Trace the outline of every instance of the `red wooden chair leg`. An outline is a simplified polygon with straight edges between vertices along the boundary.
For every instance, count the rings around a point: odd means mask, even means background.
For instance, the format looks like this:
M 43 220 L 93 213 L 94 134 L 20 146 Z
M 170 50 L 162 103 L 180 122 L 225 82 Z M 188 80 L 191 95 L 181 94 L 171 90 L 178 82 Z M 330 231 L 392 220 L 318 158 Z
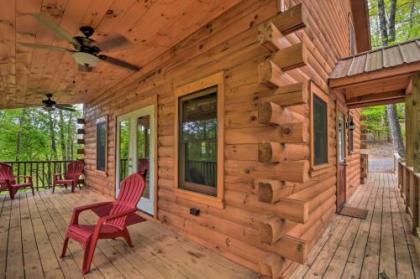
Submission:
M 129 247 L 133 247 L 133 246 L 130 235 L 127 228 L 125 228 L 122 233 L 122 236 L 126 241 Z
M 92 236 L 93 238 L 89 241 L 91 242 L 86 245 L 83 263 L 83 274 L 87 274 L 90 270 L 91 265 L 96 247 L 97 241 L 98 239 Z
M 71 192 L 74 193 L 75 191 L 75 186 L 73 182 L 71 185 Z
M 64 241 L 61 255 L 61 258 L 64 258 L 66 253 L 67 248 L 69 239 L 70 238 L 66 236 Z

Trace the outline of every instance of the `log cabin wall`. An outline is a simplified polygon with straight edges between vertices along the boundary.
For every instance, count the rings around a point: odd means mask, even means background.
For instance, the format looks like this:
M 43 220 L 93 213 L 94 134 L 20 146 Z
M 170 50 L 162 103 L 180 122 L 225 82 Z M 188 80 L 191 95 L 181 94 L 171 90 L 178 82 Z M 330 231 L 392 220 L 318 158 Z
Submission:
M 336 128 L 335 117 L 336 99 L 331 93 L 329 100 L 329 166 L 319 170 L 312 170 L 310 164 L 310 93 L 315 88 L 329 94 L 327 79 L 338 57 L 349 55 L 348 16 L 351 10 L 348 1 L 281 1 L 283 13 L 279 13 L 278 0 L 244 0 L 216 19 L 210 22 L 179 44 L 132 76 L 85 105 L 86 133 L 85 144 L 86 184 L 105 195 L 114 196 L 115 186 L 115 129 L 117 116 L 151 104 L 157 106 L 157 198 L 158 202 L 157 215 L 160 221 L 176 228 L 192 238 L 218 251 L 225 256 L 262 274 L 273 277 L 287 274 L 304 261 L 313 244 L 335 213 L 336 170 Z M 224 175 L 224 208 L 218 208 L 175 195 L 174 170 L 175 135 L 174 131 L 175 105 L 174 91 L 181 86 L 220 72 L 224 75 L 225 170 Z M 106 173 L 96 172 L 95 120 L 104 115 L 108 115 L 108 148 Z M 350 182 L 357 181 L 352 171 L 357 169 L 357 149 L 351 156 L 348 178 Z M 202 211 L 198 217 L 188 214 L 192 206 Z

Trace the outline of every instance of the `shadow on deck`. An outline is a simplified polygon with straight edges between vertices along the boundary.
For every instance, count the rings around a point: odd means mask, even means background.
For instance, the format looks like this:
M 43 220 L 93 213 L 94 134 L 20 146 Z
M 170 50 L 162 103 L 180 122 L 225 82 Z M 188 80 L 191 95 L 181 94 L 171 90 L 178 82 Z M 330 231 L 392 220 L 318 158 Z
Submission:
M 53 195 L 48 191 L 39 192 L 33 197 L 31 193 L 20 192 L 15 200 L 11 201 L 7 195 L 0 196 L 0 278 L 82 278 L 81 267 L 83 252 L 80 245 L 74 242 L 70 242 L 67 257 L 63 260 L 58 258 L 62 248 L 63 236 L 74 206 L 99 201 L 106 200 L 100 195 L 86 189 L 73 194 L 66 192 L 59 192 Z M 233 263 L 212 251 L 194 243 L 181 236 L 167 227 L 151 221 L 129 227 L 135 248 L 129 248 L 123 240 L 103 240 L 99 241 L 94 258 L 92 269 L 86 278 L 213 278 L 257 278 L 256 274 L 247 269 Z M 82 214 L 81 222 L 94 222 L 97 218 L 91 213 Z
M 369 210 L 366 220 L 336 215 L 333 222 L 320 239 L 310 254 L 307 263 L 299 267 L 291 278 L 420 278 L 420 261 L 416 253 L 415 242 L 420 241 L 411 235 L 411 222 L 405 211 L 405 206 L 397 188 L 397 177 L 391 173 L 370 173 L 367 183 L 358 187 L 347 204 Z

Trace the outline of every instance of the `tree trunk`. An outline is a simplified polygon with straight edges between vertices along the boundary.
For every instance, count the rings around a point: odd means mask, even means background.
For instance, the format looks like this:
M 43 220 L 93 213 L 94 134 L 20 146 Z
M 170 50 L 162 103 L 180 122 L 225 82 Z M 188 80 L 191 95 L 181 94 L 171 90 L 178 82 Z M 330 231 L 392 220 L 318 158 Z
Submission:
M 19 119 L 19 129 L 16 136 L 16 152 L 15 161 L 19 161 L 20 159 L 20 154 L 22 143 L 22 138 L 23 124 L 26 112 L 26 110 L 22 108 L 21 113 Z
M 395 150 L 399 155 L 403 157 L 405 153 L 401 131 L 397 115 L 397 111 L 395 103 L 387 106 L 388 123 L 390 130 L 390 132 L 394 148 L 394 152 Z
M 52 159 L 55 160 L 57 159 L 57 150 L 56 145 L 55 130 L 54 128 L 55 126 L 53 114 L 50 110 L 48 113 L 49 117 L 49 121 L 48 121 L 50 136 L 51 145 L 52 155 Z
M 74 132 L 73 125 L 73 112 L 69 112 L 69 115 L 67 129 L 68 141 L 67 146 L 68 152 L 67 150 L 68 158 L 68 159 L 73 160 L 73 155 L 74 137 L 73 137 L 75 130 Z
M 390 10 L 388 24 L 389 31 L 388 38 L 388 44 L 395 41 L 396 39 L 395 26 L 396 8 L 396 4 L 397 0 L 391 0 L 390 3 Z
M 64 116 L 62 110 L 59 110 L 59 126 L 60 138 L 61 154 L 62 160 L 66 160 L 67 158 L 66 149 L 65 134 L 65 130 L 64 132 L 65 127 Z
M 388 37 L 387 22 L 385 12 L 385 7 L 384 0 L 377 0 L 378 6 L 378 7 L 379 27 L 383 46 L 387 46 L 388 44 Z

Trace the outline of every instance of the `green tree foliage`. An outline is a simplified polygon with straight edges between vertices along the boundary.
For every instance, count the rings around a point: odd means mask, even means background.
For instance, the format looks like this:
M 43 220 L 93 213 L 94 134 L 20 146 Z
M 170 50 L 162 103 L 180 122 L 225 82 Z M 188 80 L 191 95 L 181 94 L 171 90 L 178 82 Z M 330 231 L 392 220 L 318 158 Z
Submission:
M 395 44 L 420 37 L 420 1 L 416 0 L 397 0 L 396 3 L 395 26 L 395 40 L 390 41 L 389 45 Z M 380 26 L 378 16 L 378 8 L 376 0 L 369 0 L 369 12 L 371 32 L 371 40 L 372 48 L 382 47 L 383 43 L 380 33 Z M 391 0 L 384 0 L 386 11 L 386 16 L 389 17 L 389 13 Z
M 76 124 L 75 120 L 82 115 L 81 107 L 75 106 L 78 110 L 75 112 L 62 111 L 62 120 L 58 111 L 49 112 L 36 108 L 25 108 L 0 110 L 0 129 L 1 133 L 0 142 L 0 161 L 15 161 L 40 160 L 71 159 L 76 158 L 76 153 L 77 148 L 73 148 L 76 143 Z M 66 148 L 56 148 L 56 154 L 52 148 L 52 137 L 57 141 L 55 145 Z
M 378 141 L 390 141 L 389 134 L 389 129 L 386 110 L 386 106 L 382 105 L 378 106 L 370 107 L 362 109 L 363 123 L 364 127 L 367 132 L 373 136 L 373 140 Z M 405 119 L 405 104 L 397 104 L 397 113 L 398 119 L 400 123 L 404 123 Z M 405 135 L 405 131 L 402 129 L 403 136 Z M 405 126 L 401 124 L 402 128 Z

